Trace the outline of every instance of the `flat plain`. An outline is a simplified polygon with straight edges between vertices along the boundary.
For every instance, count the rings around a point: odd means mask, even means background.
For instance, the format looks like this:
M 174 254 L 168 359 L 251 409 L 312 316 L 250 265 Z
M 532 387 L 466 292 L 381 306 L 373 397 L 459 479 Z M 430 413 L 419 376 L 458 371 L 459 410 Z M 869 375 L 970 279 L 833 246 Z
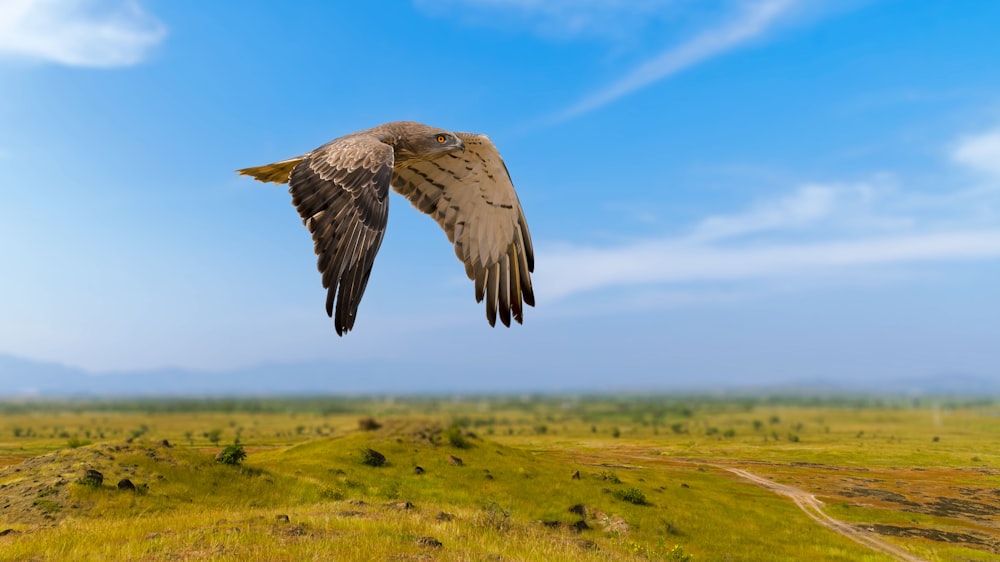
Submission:
M 407 397 L 16 401 L 0 402 L 0 560 L 901 560 L 995 560 L 1000 558 L 1000 403 L 992 400 L 631 396 L 485 396 L 481 397 Z M 216 461 L 219 453 L 233 444 L 247 455 L 233 464 Z

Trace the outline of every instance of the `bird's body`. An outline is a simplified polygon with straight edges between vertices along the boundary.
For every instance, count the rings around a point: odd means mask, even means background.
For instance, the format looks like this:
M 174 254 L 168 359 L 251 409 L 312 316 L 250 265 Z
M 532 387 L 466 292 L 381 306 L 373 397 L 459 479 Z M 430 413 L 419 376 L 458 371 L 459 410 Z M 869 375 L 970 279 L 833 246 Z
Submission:
M 477 303 L 485 299 L 489 323 L 494 326 L 498 312 L 502 323 L 509 327 L 512 316 L 519 324 L 523 318 L 523 304 L 535 305 L 530 275 L 533 270 L 533 250 L 527 224 L 507 170 L 494 145 L 485 135 L 449 132 L 413 122 L 392 122 L 338 138 L 302 156 L 263 166 L 237 170 L 265 182 L 288 183 L 292 201 L 312 236 L 324 287 L 327 291 L 326 308 L 340 336 L 351 329 L 385 230 L 390 186 L 442 226 L 475 286 Z

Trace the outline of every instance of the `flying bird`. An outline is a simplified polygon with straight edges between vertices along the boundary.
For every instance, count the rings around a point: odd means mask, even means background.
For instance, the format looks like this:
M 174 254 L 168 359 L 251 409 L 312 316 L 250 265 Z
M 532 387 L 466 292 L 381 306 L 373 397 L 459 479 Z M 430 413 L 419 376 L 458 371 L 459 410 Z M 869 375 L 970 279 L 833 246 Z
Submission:
M 444 230 L 469 278 L 474 281 L 476 302 L 485 302 L 487 320 L 494 327 L 497 316 L 509 328 L 511 317 L 519 323 L 523 321 L 523 304 L 535 306 L 530 274 L 535 264 L 528 226 L 507 169 L 494 144 L 486 135 L 446 131 L 417 122 L 393 122 L 339 137 L 303 155 L 267 165 L 236 170 L 263 182 L 288 183 L 292 202 L 312 236 L 323 286 L 327 291 L 326 312 L 333 320 L 338 336 L 351 330 L 386 228 L 390 185 L 421 211 L 431 216 Z

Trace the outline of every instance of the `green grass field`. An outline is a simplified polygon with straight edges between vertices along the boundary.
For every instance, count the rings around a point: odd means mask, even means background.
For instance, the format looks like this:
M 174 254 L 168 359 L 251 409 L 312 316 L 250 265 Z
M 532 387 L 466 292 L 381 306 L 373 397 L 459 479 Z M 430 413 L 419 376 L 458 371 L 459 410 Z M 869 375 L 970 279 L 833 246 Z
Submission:
M 995 402 L 776 399 L 487 397 L 483 398 L 187 400 L 0 403 L 0 560 L 804 560 L 883 561 L 903 558 L 873 549 L 815 521 L 791 499 L 729 471 L 738 468 L 817 497 L 823 513 L 920 560 L 997 560 L 1000 556 L 1000 407 Z M 248 453 L 241 465 L 216 463 L 216 454 L 236 442 Z M 82 483 L 87 469 L 103 474 L 101 485 Z M 384 455 L 384 466 L 372 466 L 370 449 Z M 121 479 L 128 479 L 137 489 L 119 490 Z

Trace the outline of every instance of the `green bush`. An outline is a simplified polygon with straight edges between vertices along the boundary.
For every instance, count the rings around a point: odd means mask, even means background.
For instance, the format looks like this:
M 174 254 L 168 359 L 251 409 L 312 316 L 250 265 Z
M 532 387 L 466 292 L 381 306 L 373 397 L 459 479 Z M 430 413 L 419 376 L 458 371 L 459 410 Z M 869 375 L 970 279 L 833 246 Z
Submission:
M 454 425 L 444 431 L 444 436 L 447 442 L 453 447 L 463 449 L 471 448 L 471 443 L 466 438 L 461 427 Z
M 644 493 L 640 489 L 633 487 L 623 489 L 615 490 L 614 489 L 613 494 L 617 499 L 638 505 L 646 505 L 647 503 Z
M 246 458 L 247 454 L 241 445 L 235 444 L 231 444 L 218 454 L 215 461 L 225 464 L 234 466 L 238 465 Z

